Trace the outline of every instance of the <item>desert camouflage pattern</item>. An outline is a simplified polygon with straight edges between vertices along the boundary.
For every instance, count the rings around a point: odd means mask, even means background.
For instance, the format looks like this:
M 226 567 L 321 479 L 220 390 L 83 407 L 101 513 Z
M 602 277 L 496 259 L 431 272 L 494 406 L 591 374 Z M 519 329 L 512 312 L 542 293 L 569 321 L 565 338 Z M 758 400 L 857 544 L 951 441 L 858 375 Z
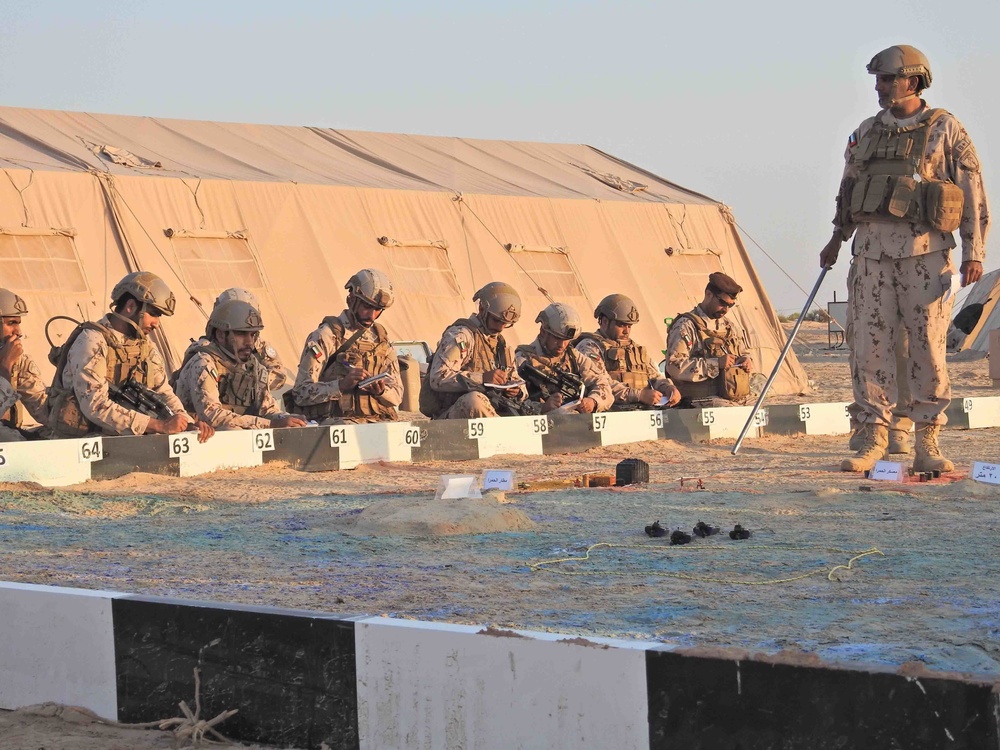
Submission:
M 269 372 L 269 380 L 268 387 L 270 391 L 280 390 L 288 381 L 287 373 L 281 360 L 275 348 L 264 340 L 258 340 L 254 348 L 257 354 L 267 367 Z M 208 346 L 212 341 L 208 338 L 203 336 L 190 344 L 185 352 L 185 360 L 188 353 L 197 348 Z
M 963 125 L 950 113 L 944 113 L 929 127 L 920 177 L 924 181 L 952 182 L 962 190 L 964 201 L 959 232 L 962 243 L 962 261 L 984 261 L 985 245 L 990 222 L 988 201 L 981 174 L 981 165 L 975 148 Z M 897 221 L 866 221 L 858 225 L 846 220 L 838 213 L 833 222 L 846 241 L 856 231 L 852 255 L 873 258 L 905 258 L 948 250 L 956 247 L 955 234 L 934 230 L 923 224 L 914 224 Z M 840 194 L 844 193 L 845 186 L 858 177 L 859 169 L 852 156 L 875 122 L 875 116 L 865 120 L 850 138 L 845 155 L 846 164 Z M 917 122 L 923 113 L 907 119 L 896 119 L 887 111 L 881 115 L 886 126 L 901 127 Z
M 533 358 L 555 368 L 577 372 L 583 381 L 585 389 L 584 397 L 593 398 L 597 405 L 596 412 L 609 411 L 614 403 L 614 397 L 611 381 L 607 374 L 606 369 L 570 346 L 561 357 L 551 357 L 546 354 L 537 336 L 530 344 L 517 347 L 516 352 L 517 367 Z
M 623 381 L 617 380 L 607 372 L 605 361 L 605 349 L 602 349 L 601 343 L 591 338 L 582 338 L 575 345 L 575 349 L 583 355 L 599 365 L 607 374 L 610 382 L 615 404 L 632 404 L 639 403 L 639 395 L 642 388 L 634 387 Z M 668 378 L 663 377 L 659 371 L 647 357 L 645 361 L 641 377 L 647 380 L 650 387 L 664 394 L 669 393 L 674 383 Z M 627 343 L 601 337 L 605 343 L 605 347 L 629 347 L 633 349 L 632 361 L 639 361 L 638 348 L 630 339 Z
M 0 377 L 0 413 L 5 414 L 17 405 L 18 395 L 9 381 L 5 378 Z M 25 439 L 18 430 L 0 423 L 0 442 L 13 442 L 22 441 Z
M 481 390 L 483 386 L 483 371 L 472 370 L 476 338 L 475 333 L 468 326 L 455 324 L 446 329 L 442 336 L 428 371 L 428 382 L 435 391 L 461 393 L 476 389 Z M 496 362 L 496 348 L 499 344 L 501 334 L 491 334 L 483 327 L 477 315 L 473 315 L 468 319 L 480 326 L 482 336 L 491 350 L 485 353 L 491 362 Z M 505 342 L 506 361 L 513 367 L 514 361 L 514 353 L 511 347 Z
M 705 349 L 704 342 L 694 322 L 685 318 L 677 318 L 668 331 L 665 370 L 674 382 L 683 381 L 696 383 L 716 379 L 720 373 L 717 357 L 709 356 Z M 732 342 L 732 351 L 727 352 L 737 357 L 747 355 L 749 346 L 746 335 L 738 323 L 727 316 L 717 319 L 712 318 L 698 305 L 689 313 L 701 319 L 708 331 L 727 341 Z M 751 404 L 756 396 L 752 393 L 739 401 L 731 401 L 718 397 L 690 399 L 692 406 L 703 408 Z
M 117 404 L 110 400 L 108 393 L 107 373 L 108 343 L 99 331 L 83 329 L 68 352 L 67 362 L 59 383 L 61 387 L 74 392 L 83 416 L 101 427 L 102 433 L 110 435 L 140 435 L 145 433 L 150 417 Z M 178 413 L 184 410 L 182 404 L 168 384 L 162 356 L 153 345 L 147 364 L 148 370 L 147 385 L 163 397 L 171 409 Z M 124 343 L 125 336 L 111 328 L 110 316 L 106 315 L 98 323 L 106 328 L 115 340 Z
M 251 361 L 247 363 L 236 363 L 210 351 L 200 351 L 192 356 L 181 370 L 177 378 L 176 393 L 187 409 L 197 414 L 199 419 L 209 423 L 218 430 L 239 429 L 265 429 L 271 427 L 270 417 L 284 416 L 269 389 L 262 389 L 258 395 L 259 405 L 253 405 L 240 415 L 222 403 L 218 378 L 231 369 L 250 366 L 263 369 L 265 365 L 251 355 Z M 262 380 L 266 377 L 262 371 L 259 376 Z
M 300 405 L 321 404 L 325 402 L 340 400 L 339 380 L 321 381 L 321 376 L 331 356 L 345 340 L 335 334 L 329 326 L 322 324 L 309 335 L 305 343 L 293 389 L 295 401 Z M 403 386 L 397 356 L 393 347 L 387 359 L 386 370 L 392 377 L 387 380 L 385 390 L 376 400 L 387 407 L 398 408 L 403 399 Z M 359 328 L 352 313 L 346 309 L 337 317 L 343 326 L 345 338 L 350 338 Z M 365 342 L 376 346 L 378 338 L 373 326 L 365 331 L 357 343 Z M 348 420 L 335 420 L 353 422 L 384 421 L 375 415 L 369 417 L 353 417 Z
M 952 279 L 957 272 L 949 253 L 956 245 L 954 234 L 933 230 L 922 224 L 876 221 L 840 225 L 836 217 L 834 223 L 846 240 L 855 232 L 848 282 L 853 327 L 851 361 L 855 403 L 861 408 L 857 421 L 891 425 L 895 416 L 909 416 L 913 422 L 943 425 L 952 393 L 945 359 L 947 334 L 954 298 L 950 292 Z M 964 202 L 959 230 L 962 246 L 962 261 L 983 261 L 990 222 L 988 201 L 982 179 L 980 161 L 969 136 L 959 120 L 945 113 L 931 126 L 927 138 L 921 177 L 925 180 L 951 181 L 962 189 Z M 871 129 L 875 117 L 866 119 L 851 138 L 846 153 L 845 182 L 857 175 L 851 156 L 856 143 Z M 909 357 L 904 374 L 896 373 L 896 341 L 905 331 L 909 337 Z M 887 112 L 882 115 L 888 124 L 899 126 L 913 123 L 921 114 L 899 121 Z M 900 397 L 899 381 L 905 377 L 910 393 L 909 405 Z
M 15 364 L 13 370 L 13 383 L 8 383 L 16 393 L 18 400 L 32 418 L 40 424 L 45 425 L 49 415 L 47 390 L 37 366 L 27 354 L 22 354 Z M 0 402 L 0 415 L 6 414 L 11 405 L 4 405 L 5 399 Z M 7 383 L 6 378 L 0 378 L 2 382 Z

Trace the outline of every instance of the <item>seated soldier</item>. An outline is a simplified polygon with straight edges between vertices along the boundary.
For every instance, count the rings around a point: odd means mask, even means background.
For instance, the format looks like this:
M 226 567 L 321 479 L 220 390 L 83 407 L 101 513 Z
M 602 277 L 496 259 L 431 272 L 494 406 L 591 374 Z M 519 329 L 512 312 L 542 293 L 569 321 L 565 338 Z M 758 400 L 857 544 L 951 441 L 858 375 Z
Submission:
M 479 302 L 478 312 L 465 319 L 457 320 L 445 330 L 421 383 L 420 410 L 427 416 L 437 419 L 470 419 L 498 416 L 495 392 L 519 402 L 524 398 L 523 386 L 505 391 L 487 388 L 486 384 L 503 385 L 513 378 L 515 362 L 514 352 L 504 339 L 502 331 L 515 323 L 520 317 L 521 301 L 516 289 L 503 282 L 490 282 L 476 292 L 472 299 Z
M 0 415 L 0 441 L 24 441 L 25 436 L 40 437 L 47 435 L 47 428 L 28 431 L 21 428 L 25 424 L 24 411 L 41 426 L 46 423 L 48 416 L 48 395 L 36 364 L 23 350 L 21 326 L 21 317 L 28 313 L 27 305 L 23 299 L 10 290 L 0 288 Z
M 727 313 L 736 303 L 736 297 L 743 290 L 732 278 L 720 271 L 710 274 L 703 301 L 690 312 L 679 314 L 668 329 L 666 373 L 671 377 L 683 396 L 681 406 L 702 408 L 748 404 L 752 399 L 749 377 L 754 363 L 748 354 L 745 334 L 736 322 L 727 317 Z
M 612 411 L 648 407 L 668 407 L 676 405 L 682 396 L 670 379 L 663 377 L 650 360 L 646 348 L 635 343 L 630 337 L 631 327 L 639 321 L 639 313 L 633 301 L 625 295 L 613 294 L 602 299 L 593 313 L 599 324 L 597 333 L 583 333 L 573 342 L 576 349 L 604 367 L 610 379 L 615 399 Z
M 177 378 L 176 392 L 184 406 L 217 429 L 258 429 L 305 426 L 305 419 L 281 412 L 268 387 L 269 370 L 257 352 L 258 336 L 264 325 L 259 312 L 246 301 L 232 299 L 216 305 L 209 320 L 207 331 L 211 337 L 211 343 L 189 348 Z
M 191 419 L 169 385 L 160 352 L 148 337 L 159 325 L 161 315 L 172 315 L 176 305 L 173 293 L 159 277 L 149 272 L 135 272 L 127 275 L 112 290 L 112 311 L 96 323 L 86 322 L 79 324 L 59 351 L 50 397 L 49 425 L 58 437 L 79 437 L 96 432 L 112 435 L 140 435 L 146 433 L 173 434 L 190 429 L 197 429 L 200 443 L 210 438 L 215 431 L 208 423 Z M 132 383 L 159 403 L 161 416 L 152 416 L 134 408 L 123 396 L 122 387 Z
M 609 410 L 614 401 L 610 379 L 602 367 L 569 345 L 580 334 L 580 317 L 571 306 L 563 303 L 552 303 L 542 310 L 534 321 L 540 323 L 539 334 L 532 343 L 517 347 L 516 352 L 518 371 L 527 383 L 528 397 L 533 400 L 542 402 L 541 413 L 547 413 L 571 402 L 571 397 L 540 384 L 539 380 L 533 377 L 525 364 L 548 375 L 568 373 L 583 386 L 575 397 L 576 403 L 572 410 L 582 413 L 590 413 Z
M 394 301 L 392 284 L 384 273 L 375 269 L 362 269 L 347 281 L 347 308 L 338 316 L 328 316 L 307 338 L 301 357 L 294 387 L 285 394 L 285 408 L 326 424 L 361 423 L 396 420 L 403 389 L 397 356 L 385 328 L 375 321 Z M 378 375 L 386 377 L 360 386 L 365 380 Z
M 257 357 L 265 364 L 269 372 L 269 390 L 276 391 L 282 388 L 288 380 L 287 374 L 275 348 L 262 339 L 257 339 L 254 345 Z M 225 290 L 218 295 L 213 306 L 213 311 L 222 303 L 231 300 L 239 300 L 247 303 L 259 311 L 260 307 L 255 296 L 252 292 L 242 288 L 233 287 Z M 198 347 L 203 347 L 212 343 L 212 338 L 206 329 L 206 334 L 197 340 L 193 340 L 185 353 L 184 361 L 188 360 L 188 354 Z M 174 386 L 177 372 L 170 382 Z

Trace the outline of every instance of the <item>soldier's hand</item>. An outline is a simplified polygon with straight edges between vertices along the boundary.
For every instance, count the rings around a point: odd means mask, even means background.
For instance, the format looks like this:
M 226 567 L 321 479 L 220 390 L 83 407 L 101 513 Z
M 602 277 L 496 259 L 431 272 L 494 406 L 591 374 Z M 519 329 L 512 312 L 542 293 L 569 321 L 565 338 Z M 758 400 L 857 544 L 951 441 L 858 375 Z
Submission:
M 380 396 L 386 391 L 386 380 L 381 380 L 370 384 L 362 389 L 361 390 L 374 396 Z
M 732 367 L 736 362 L 735 356 L 730 354 L 725 354 L 727 355 L 720 356 L 717 360 L 720 371 L 723 371 Z
M 521 395 L 521 390 L 518 388 L 511 388 L 504 391 L 504 394 L 509 398 L 515 399 L 519 399 Z
M 664 393 L 667 397 L 667 406 L 672 407 L 678 404 L 682 397 L 680 390 L 671 384 Z
M 595 399 L 588 397 L 583 397 L 576 406 L 576 411 L 579 413 L 589 414 L 594 413 L 597 409 L 597 403 Z
M 752 364 L 752 359 L 748 356 L 744 355 L 736 359 L 735 364 L 736 366 L 741 368 L 748 372 L 752 371 L 751 370 Z
M 354 390 L 358 383 L 366 377 L 365 369 L 361 368 L 351 367 L 345 375 L 340 378 L 339 383 L 339 388 L 341 392 L 346 393 Z
M 23 353 L 23 345 L 22 340 L 19 336 L 12 338 L 8 338 L 4 343 L 2 350 L 0 350 L 0 373 L 9 380 L 13 371 L 14 366 Z
M 300 417 L 293 415 L 288 415 L 281 417 L 275 417 L 271 419 L 271 426 L 274 428 L 297 427 L 306 426 L 306 421 Z
M 982 262 L 977 261 L 966 261 L 961 264 L 960 270 L 962 281 L 962 287 L 965 287 L 978 281 L 982 278 L 983 272 Z
M 199 420 L 187 429 L 198 432 L 198 443 L 204 443 L 215 434 L 215 428 L 210 423 Z
M 541 413 L 546 414 L 560 407 L 564 401 L 561 393 L 555 393 L 543 402 Z
M 836 264 L 843 241 L 839 234 L 835 234 L 829 241 L 820 253 L 820 262 L 821 268 L 829 268 Z
M 186 430 L 193 420 L 190 417 L 187 413 L 182 411 L 167 419 L 150 418 L 146 431 L 161 434 L 175 434 Z
M 483 382 L 500 385 L 508 382 L 508 371 L 504 369 L 493 369 L 483 373 Z
M 659 401 L 661 396 L 660 392 L 650 387 L 648 387 L 641 390 L 638 397 L 640 403 L 649 406 L 655 406 Z

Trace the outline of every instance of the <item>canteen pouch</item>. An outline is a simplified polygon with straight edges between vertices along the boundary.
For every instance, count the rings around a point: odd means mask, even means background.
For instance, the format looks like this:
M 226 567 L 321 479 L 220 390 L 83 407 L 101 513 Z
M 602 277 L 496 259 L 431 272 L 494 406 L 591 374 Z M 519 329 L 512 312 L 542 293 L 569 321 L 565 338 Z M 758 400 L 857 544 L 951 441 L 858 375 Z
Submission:
M 964 195 L 959 187 L 951 182 L 936 181 L 924 183 L 924 221 L 934 229 L 944 232 L 954 232 L 960 226 L 964 201 Z
M 731 367 L 725 371 L 721 378 L 721 389 L 723 398 L 733 401 L 738 401 L 747 397 L 750 393 L 750 374 L 741 367 Z

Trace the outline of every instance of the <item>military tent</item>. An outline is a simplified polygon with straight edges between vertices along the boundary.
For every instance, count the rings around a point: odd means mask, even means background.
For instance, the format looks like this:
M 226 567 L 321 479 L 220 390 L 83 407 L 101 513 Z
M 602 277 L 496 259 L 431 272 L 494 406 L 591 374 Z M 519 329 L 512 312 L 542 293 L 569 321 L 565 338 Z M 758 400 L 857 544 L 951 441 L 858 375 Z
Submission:
M 1000 270 L 995 270 L 986 274 L 972 286 L 954 320 L 969 332 L 960 329 L 953 324 L 948 333 L 948 350 L 961 353 L 960 359 L 979 359 L 987 356 L 989 352 L 989 331 L 1000 328 L 1000 308 L 997 304 L 1000 299 Z
M 47 366 L 42 323 L 54 314 L 97 320 L 107 309 L 111 287 L 127 272 L 143 269 L 162 275 L 178 296 L 177 315 L 164 320 L 157 342 L 169 365 L 176 366 L 189 338 L 200 335 L 217 292 L 229 286 L 249 287 L 260 299 L 267 337 L 290 368 L 296 365 L 304 338 L 325 316 L 343 309 L 345 280 L 361 266 L 379 267 L 393 278 L 398 302 L 381 318 L 395 339 L 436 342 L 445 325 L 473 311 L 472 292 L 490 280 L 505 280 L 517 287 L 525 300 L 523 318 L 508 335 L 514 343 L 530 341 L 538 331 L 533 319 L 549 298 L 574 304 L 587 324 L 598 299 L 617 291 L 635 298 L 642 318 L 633 335 L 660 356 L 666 320 L 700 301 L 708 273 L 723 269 L 745 288 L 733 313 L 747 329 L 756 362 L 768 373 L 785 341 L 779 321 L 724 204 L 675 184 L 589 146 L 353 132 L 315 127 L 267 126 L 10 108 L 0 110 L 0 275 L 0 284 L 21 293 L 29 305 L 27 351 Z M 775 382 L 775 393 L 801 392 L 808 386 L 804 372 L 792 353 Z

